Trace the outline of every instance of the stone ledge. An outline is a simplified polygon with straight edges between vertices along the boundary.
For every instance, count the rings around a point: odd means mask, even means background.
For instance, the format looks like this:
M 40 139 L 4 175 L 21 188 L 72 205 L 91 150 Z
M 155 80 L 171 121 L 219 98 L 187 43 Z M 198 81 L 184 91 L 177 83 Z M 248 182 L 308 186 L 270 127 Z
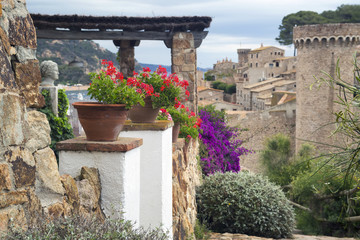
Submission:
M 112 152 L 126 152 L 136 148 L 143 144 L 143 139 L 139 138 L 133 138 L 119 137 L 117 141 L 108 142 L 94 141 L 88 141 L 84 135 L 79 137 L 59 142 L 56 145 L 56 149 L 66 151 L 81 151 Z
M 169 128 L 174 126 L 174 125 L 173 121 L 161 120 L 157 120 L 153 123 L 133 123 L 132 121 L 128 120 L 125 123 L 125 124 L 122 131 L 163 131 Z

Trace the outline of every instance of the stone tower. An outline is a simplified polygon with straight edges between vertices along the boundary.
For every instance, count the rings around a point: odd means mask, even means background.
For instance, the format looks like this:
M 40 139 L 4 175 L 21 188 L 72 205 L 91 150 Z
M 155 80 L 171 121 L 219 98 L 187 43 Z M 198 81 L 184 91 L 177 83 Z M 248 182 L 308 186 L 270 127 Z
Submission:
M 293 34 L 294 43 L 298 53 L 297 71 L 296 76 L 297 85 L 296 128 L 296 150 L 298 151 L 301 144 L 306 140 L 328 144 L 341 144 L 341 138 L 330 137 L 331 133 L 334 129 L 334 125 L 328 125 L 336 120 L 333 113 L 339 109 L 338 105 L 334 103 L 339 93 L 339 89 L 333 89 L 323 84 L 318 89 L 316 84 L 310 91 L 309 86 L 316 81 L 314 77 L 326 77 L 322 72 L 323 71 L 335 77 L 335 71 L 338 59 L 341 72 L 341 78 L 349 83 L 354 83 L 353 64 L 353 56 L 357 47 L 360 43 L 360 24 L 354 23 L 352 24 L 331 24 L 309 25 L 294 27 Z M 315 144 L 320 151 L 326 151 L 327 147 L 322 144 Z
M 238 57 L 238 63 L 239 63 L 241 67 L 246 65 L 245 64 L 248 62 L 248 53 L 252 50 L 250 49 L 237 49 Z

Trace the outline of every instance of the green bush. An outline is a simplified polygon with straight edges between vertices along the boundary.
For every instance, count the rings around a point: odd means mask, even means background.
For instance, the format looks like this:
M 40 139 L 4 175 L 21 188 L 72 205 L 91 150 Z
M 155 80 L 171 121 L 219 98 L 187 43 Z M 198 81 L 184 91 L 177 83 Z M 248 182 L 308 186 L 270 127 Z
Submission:
M 236 93 L 236 84 L 230 84 L 226 86 L 225 93 L 231 94 Z
M 211 233 L 204 224 L 201 224 L 197 218 L 194 228 L 194 235 L 196 240 L 208 240 L 210 238 L 211 234 Z
M 227 84 L 223 82 L 219 81 L 214 81 L 213 83 L 212 81 L 211 87 L 215 89 L 224 90 L 225 93 L 230 93 L 228 94 L 236 93 L 236 84 Z
M 290 237 L 295 223 L 293 210 L 281 189 L 278 186 L 274 185 L 262 176 L 242 171 L 238 173 L 226 172 L 228 173 L 216 173 L 205 178 L 203 184 L 197 190 L 198 217 L 201 222 L 206 224 L 211 231 L 220 232 L 241 233 L 251 235 L 276 238 Z
M 289 185 L 296 176 L 301 173 L 309 169 L 308 160 L 311 156 L 313 149 L 313 147 L 307 144 L 302 145 L 297 156 L 293 156 L 291 149 L 290 137 L 280 133 L 266 139 L 264 149 L 261 153 L 260 158 L 262 166 L 264 167 L 265 173 L 269 180 L 281 186 Z
M 297 227 L 306 233 L 313 234 L 317 234 L 335 236 L 355 236 L 354 233 L 359 232 L 360 228 L 358 222 L 350 222 L 344 221 L 347 217 L 360 215 L 360 192 L 356 192 L 356 186 L 358 186 L 358 180 L 360 177 L 360 173 L 356 172 L 351 178 L 345 177 L 346 173 L 343 169 L 339 168 L 339 163 L 340 159 L 334 159 L 330 161 L 320 158 L 311 162 L 310 169 L 297 176 L 292 183 L 292 188 L 291 192 L 293 200 L 304 206 L 308 206 L 311 210 L 311 212 L 300 211 L 296 218 L 297 220 Z M 355 189 L 352 194 L 341 194 L 343 191 Z
M 79 216 L 75 216 L 64 219 L 60 218 L 50 221 L 44 218 L 44 221 L 40 221 L 37 225 L 32 226 L 26 231 L 18 229 L 12 229 L 1 239 L 8 240 L 12 239 L 23 240 L 49 240 L 47 239 L 56 240 L 64 240 L 62 239 L 75 240 L 95 239 L 98 240 L 163 240 L 168 239 L 167 234 L 159 228 L 153 229 L 134 228 L 132 222 L 121 219 L 115 220 L 106 219 L 105 222 L 100 221 L 94 218 L 86 218 Z
M 51 144 L 50 146 L 57 156 L 57 152 L 55 148 L 57 142 L 69 139 L 74 137 L 73 131 L 71 126 L 69 122 L 68 123 L 67 113 L 69 102 L 64 89 L 59 89 L 58 94 L 58 117 L 52 112 L 50 94 L 48 90 L 43 90 L 42 95 L 44 96 L 46 105 L 41 109 L 38 110 L 46 115 L 50 125 L 51 130 L 50 134 L 51 138 Z

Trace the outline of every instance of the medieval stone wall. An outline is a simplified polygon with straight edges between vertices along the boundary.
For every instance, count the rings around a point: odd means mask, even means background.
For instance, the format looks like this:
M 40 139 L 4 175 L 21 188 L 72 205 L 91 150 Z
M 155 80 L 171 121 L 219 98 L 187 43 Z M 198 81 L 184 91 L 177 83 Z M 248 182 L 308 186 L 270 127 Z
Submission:
M 244 141 L 243 146 L 253 151 L 253 153 L 240 157 L 240 165 L 242 169 L 246 169 L 256 173 L 262 173 L 263 169 L 259 160 L 260 154 L 263 149 L 264 143 L 267 138 L 279 133 L 282 133 L 288 136 L 293 140 L 295 139 L 295 116 L 292 115 L 288 116 L 285 109 L 275 107 L 270 110 L 252 112 L 248 112 L 244 114 L 240 114 L 236 113 L 232 114 L 228 113 L 228 122 L 230 126 L 237 127 L 243 130 L 240 135 L 240 139 Z M 292 148 L 293 150 L 296 142 L 292 141 Z M 285 108 L 285 104 L 281 107 Z
M 198 93 L 198 97 L 201 102 L 203 100 L 208 101 L 223 101 L 224 95 L 224 91 L 222 90 L 214 89 L 210 88 L 208 89 L 200 90 Z
M 57 168 L 57 164 L 54 152 L 48 147 L 51 142 L 50 135 L 50 127 L 46 116 L 35 109 L 44 106 L 44 100 L 39 91 L 39 87 L 41 79 L 39 63 L 35 55 L 37 45 L 36 40 L 36 32 L 31 18 L 27 10 L 25 1 L 6 0 L 1 2 L 0 21 L 0 142 L 0 231 L 6 231 L 10 225 L 24 228 L 38 221 L 45 214 L 56 215 L 56 216 L 82 212 L 92 212 L 94 208 L 102 216 L 96 195 L 92 195 L 96 188 L 94 184 L 88 180 L 77 181 L 67 176 L 60 176 Z M 91 195 L 94 201 L 83 201 Z M 97 188 L 101 187 L 98 181 Z
M 329 136 L 334 129 L 334 125 L 328 125 L 335 120 L 333 113 L 339 108 L 333 101 L 337 100 L 338 89 L 333 89 L 323 84 L 319 89 L 317 84 L 310 91 L 310 87 L 315 81 L 314 76 L 328 78 L 321 72 L 323 71 L 335 77 L 335 69 L 338 60 L 342 79 L 350 83 L 354 83 L 353 66 L 353 56 L 360 42 L 360 24 L 335 24 L 313 25 L 294 27 L 294 40 L 298 54 L 296 79 L 297 81 L 297 103 L 296 136 L 297 140 L 296 145 L 298 149 L 304 140 L 328 144 L 341 144 L 341 139 L 335 139 Z M 325 145 L 320 144 L 316 144 L 320 150 L 326 150 Z
M 187 144 L 184 139 L 178 139 L 178 141 L 173 144 L 173 213 L 173 229 L 174 239 L 184 240 L 193 234 L 196 220 L 196 201 L 195 196 L 196 186 L 200 185 L 201 181 L 201 171 L 197 161 L 199 141 L 191 139 Z

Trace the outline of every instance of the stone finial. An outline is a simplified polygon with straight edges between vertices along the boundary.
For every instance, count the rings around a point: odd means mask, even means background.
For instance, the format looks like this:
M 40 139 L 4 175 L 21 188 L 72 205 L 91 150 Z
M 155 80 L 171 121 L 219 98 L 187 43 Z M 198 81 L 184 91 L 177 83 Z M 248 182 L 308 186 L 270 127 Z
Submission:
M 40 68 L 42 79 L 40 86 L 54 86 L 54 81 L 58 79 L 59 74 L 58 67 L 57 63 L 54 62 L 50 60 L 46 61 L 44 61 L 40 64 Z

